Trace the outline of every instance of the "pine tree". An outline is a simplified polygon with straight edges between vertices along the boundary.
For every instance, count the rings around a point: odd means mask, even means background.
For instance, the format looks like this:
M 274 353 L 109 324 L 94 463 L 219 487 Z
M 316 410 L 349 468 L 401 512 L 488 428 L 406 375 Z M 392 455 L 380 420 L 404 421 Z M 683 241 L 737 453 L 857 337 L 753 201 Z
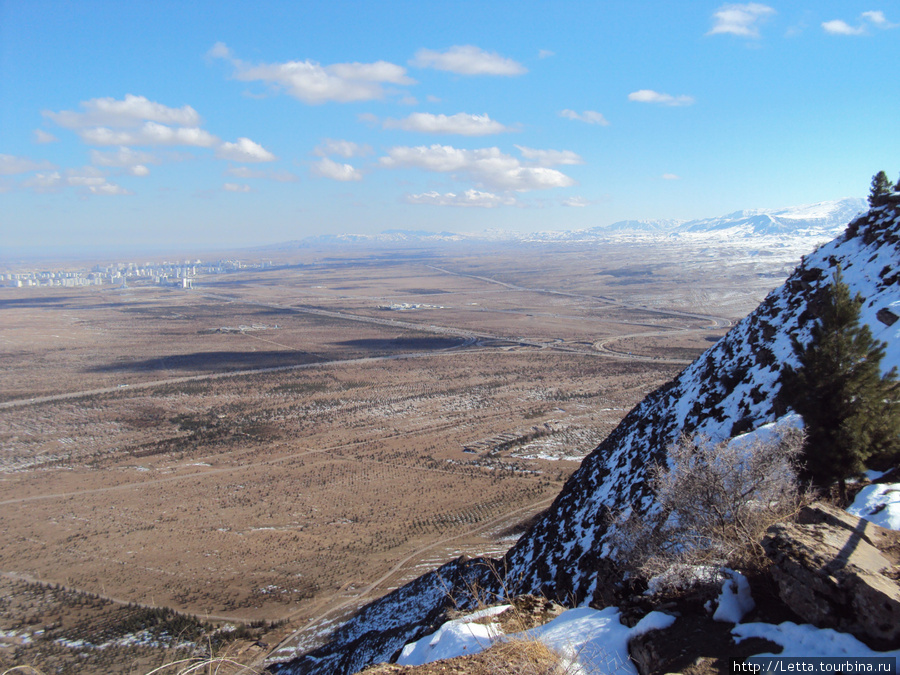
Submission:
M 900 455 L 900 386 L 895 368 L 882 377 L 880 366 L 887 344 L 874 339 L 868 326 L 859 322 L 862 297 L 852 298 L 838 266 L 831 283 L 825 290 L 819 321 L 813 328 L 811 341 L 805 346 L 794 340 L 794 348 L 800 362 L 797 370 L 787 365 L 782 374 L 782 394 L 789 405 L 804 418 L 807 434 L 804 456 L 806 477 L 822 487 L 839 481 L 842 499 L 846 499 L 846 479 L 863 471 L 867 460 L 873 457 L 895 457 Z
M 881 171 L 873 176 L 871 183 L 871 187 L 868 199 L 869 206 L 874 207 L 884 203 L 883 198 L 893 192 L 894 187 L 887 175 L 885 171 Z

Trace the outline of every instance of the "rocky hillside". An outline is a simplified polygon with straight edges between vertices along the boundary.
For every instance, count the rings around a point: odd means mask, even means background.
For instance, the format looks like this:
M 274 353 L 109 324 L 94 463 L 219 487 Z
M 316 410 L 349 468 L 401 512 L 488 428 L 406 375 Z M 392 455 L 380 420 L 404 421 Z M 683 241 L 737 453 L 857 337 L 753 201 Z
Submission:
M 493 568 L 502 571 L 502 585 L 513 593 L 539 593 L 578 602 L 590 598 L 603 605 L 604 593 L 618 580 L 608 577 L 612 514 L 635 509 L 645 513 L 656 507 L 645 478 L 652 463 L 664 461 L 667 447 L 683 432 L 700 432 L 717 441 L 772 421 L 781 414 L 778 378 L 783 364 L 796 364 L 790 338 L 806 341 L 824 287 L 830 283 L 834 269 L 840 265 L 851 291 L 864 297 L 862 316 L 876 337 L 889 343 L 885 368 L 900 364 L 900 278 L 900 203 L 895 201 L 872 210 L 850 223 L 845 233 L 806 257 L 784 285 L 771 293 L 762 304 L 674 380 L 653 393 L 632 410 L 604 442 L 589 455 L 545 514 Z M 454 561 L 371 604 L 336 632 L 327 646 L 272 669 L 279 673 L 352 673 L 368 663 L 387 660 L 407 642 L 431 630 L 453 595 L 462 604 L 466 589 L 475 583 L 482 589 L 501 590 L 485 561 Z
M 522 587 L 554 596 L 584 598 L 598 591 L 610 538 L 607 526 L 611 514 L 632 509 L 647 511 L 655 507 L 645 478 L 653 463 L 664 461 L 667 447 L 682 433 L 700 432 L 717 441 L 755 428 L 780 416 L 778 377 L 783 364 L 796 365 L 791 338 L 806 342 L 815 313 L 814 307 L 839 264 L 852 293 L 860 293 L 865 299 L 861 315 L 876 337 L 889 343 L 884 368 L 900 364 L 900 323 L 893 324 L 900 314 L 900 206 L 894 204 L 873 210 L 852 222 L 843 235 L 806 257 L 796 271 L 755 310 L 669 384 L 657 390 L 635 407 L 570 479 L 549 511 L 506 555 L 510 578 L 521 580 Z

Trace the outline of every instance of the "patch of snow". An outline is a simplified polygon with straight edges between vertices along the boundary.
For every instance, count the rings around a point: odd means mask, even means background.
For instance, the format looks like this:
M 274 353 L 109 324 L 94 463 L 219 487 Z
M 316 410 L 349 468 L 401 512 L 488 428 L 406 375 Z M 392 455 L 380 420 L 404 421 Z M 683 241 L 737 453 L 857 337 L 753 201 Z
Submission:
M 620 622 L 618 607 L 608 607 L 602 610 L 581 607 L 568 610 L 546 624 L 522 633 L 513 634 L 504 638 L 510 640 L 538 640 L 560 655 L 564 671 L 573 675 L 584 675 L 597 672 L 637 675 L 637 670 L 629 659 L 627 646 L 630 639 L 651 630 L 667 628 L 675 622 L 675 617 L 659 612 L 651 612 L 631 629 Z M 471 624 L 477 618 L 502 612 L 510 606 L 495 607 L 443 624 L 438 631 L 404 647 L 397 663 L 401 665 L 421 665 L 435 661 L 480 652 L 502 636 L 498 625 Z
M 497 615 L 508 609 L 509 604 L 481 610 L 461 618 L 444 623 L 436 632 L 404 646 L 396 664 L 413 666 L 426 664 L 435 661 L 470 654 L 477 654 L 488 647 L 503 633 L 497 624 L 488 624 L 472 623 L 478 619 Z
M 717 600 L 718 605 L 713 615 L 713 620 L 738 624 L 748 612 L 755 608 L 755 603 L 751 595 L 749 583 L 745 576 L 738 572 L 729 570 L 728 574 L 732 577 L 725 580 Z
M 782 646 L 783 650 L 778 654 L 759 654 L 755 656 L 769 657 L 773 656 L 780 657 L 895 657 L 900 656 L 900 650 L 885 652 L 875 652 L 851 635 L 839 632 L 832 629 L 821 629 L 808 624 L 795 624 L 791 622 L 785 622 L 778 625 L 759 623 L 749 623 L 736 625 L 731 631 L 736 642 L 753 637 L 764 638 Z
M 885 528 L 895 530 L 900 530 L 900 483 L 892 484 L 872 484 L 862 489 L 857 495 L 852 505 L 847 508 L 847 512 Z

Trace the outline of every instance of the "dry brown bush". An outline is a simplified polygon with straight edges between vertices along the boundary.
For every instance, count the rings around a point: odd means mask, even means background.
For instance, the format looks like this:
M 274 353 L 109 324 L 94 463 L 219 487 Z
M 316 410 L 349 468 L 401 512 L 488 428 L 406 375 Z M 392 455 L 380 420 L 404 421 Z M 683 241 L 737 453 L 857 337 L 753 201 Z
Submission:
M 806 497 L 797 480 L 798 460 L 804 441 L 803 430 L 778 426 L 764 439 L 758 435 L 743 443 L 725 441 L 715 444 L 702 435 L 683 436 L 668 451 L 668 466 L 656 465 L 651 472 L 651 486 L 659 508 L 648 514 L 632 512 L 616 521 L 614 539 L 615 559 L 627 569 L 648 577 L 666 573 L 678 577 L 672 570 L 687 570 L 696 565 L 728 566 L 740 569 L 750 569 L 762 564 L 764 556 L 759 543 L 766 529 L 772 524 L 796 512 Z

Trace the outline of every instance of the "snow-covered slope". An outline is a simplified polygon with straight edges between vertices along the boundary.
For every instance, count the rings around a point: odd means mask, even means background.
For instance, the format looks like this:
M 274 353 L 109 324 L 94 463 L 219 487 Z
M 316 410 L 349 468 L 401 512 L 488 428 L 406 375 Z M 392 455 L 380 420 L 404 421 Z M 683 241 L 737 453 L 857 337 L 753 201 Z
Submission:
M 877 338 L 889 343 L 884 369 L 900 363 L 900 322 L 887 325 L 900 314 L 900 207 L 893 205 L 875 209 L 851 223 L 845 234 L 807 256 L 794 273 L 753 312 L 670 383 L 654 392 L 634 408 L 570 479 L 548 513 L 514 547 L 507 556 L 510 578 L 519 579 L 522 587 L 564 597 L 573 593 L 579 600 L 597 591 L 605 555 L 609 553 L 609 515 L 634 508 L 643 511 L 653 508 L 653 498 L 645 479 L 652 463 L 664 461 L 667 447 L 682 433 L 700 432 L 717 441 L 771 422 L 784 411 L 778 401 L 780 369 L 785 364 L 797 365 L 790 338 L 807 342 L 821 290 L 830 283 L 835 268 L 840 264 L 852 293 L 864 296 L 862 317 Z
M 843 234 L 806 257 L 784 285 L 769 294 L 762 304 L 676 378 L 647 397 L 631 411 L 607 439 L 586 458 L 550 508 L 493 569 L 503 571 L 502 586 L 514 593 L 541 593 L 579 602 L 589 596 L 602 601 L 605 586 L 617 580 L 609 577 L 610 515 L 633 508 L 645 512 L 655 507 L 646 479 L 652 463 L 666 460 L 666 449 L 683 432 L 700 431 L 715 440 L 730 437 L 773 421 L 785 412 L 778 399 L 780 370 L 784 364 L 796 364 L 791 338 L 808 341 L 822 291 L 829 283 L 838 264 L 852 292 L 863 295 L 862 320 L 870 326 L 875 337 L 888 343 L 885 371 L 900 361 L 900 202 L 874 209 L 850 223 Z M 466 587 L 474 583 L 484 591 L 502 589 L 483 561 L 454 561 L 373 603 L 336 631 L 330 643 L 316 652 L 279 667 L 278 673 L 350 673 L 368 663 L 385 660 L 407 641 L 426 633 L 453 595 L 462 605 Z

